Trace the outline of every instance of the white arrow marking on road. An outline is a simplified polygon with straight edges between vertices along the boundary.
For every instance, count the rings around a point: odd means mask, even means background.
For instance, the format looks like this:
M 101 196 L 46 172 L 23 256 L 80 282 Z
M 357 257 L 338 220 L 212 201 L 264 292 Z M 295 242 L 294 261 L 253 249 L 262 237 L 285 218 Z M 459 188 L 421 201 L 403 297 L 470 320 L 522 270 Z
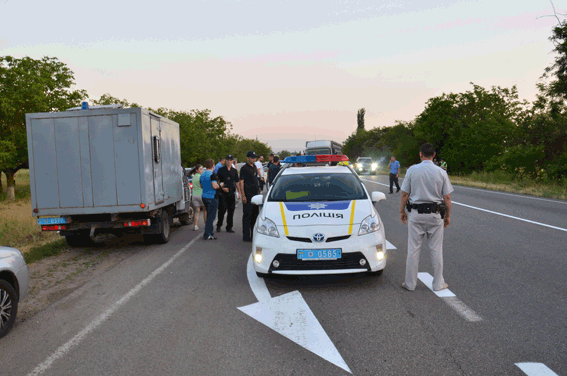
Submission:
M 387 245 L 387 250 L 396 250 L 397 248 L 392 244 L 388 241 L 386 239 Z
M 272 298 L 263 279 L 258 277 L 254 271 L 252 256 L 250 256 L 247 267 L 247 276 L 253 292 L 259 302 L 246 306 L 237 308 L 241 311 L 282 335 L 310 351 L 348 372 L 352 373 L 329 337 L 299 292 L 296 291 Z
M 525 373 L 529 376 L 558 376 L 558 375 L 542 363 L 516 363 L 515 365 L 517 366 Z

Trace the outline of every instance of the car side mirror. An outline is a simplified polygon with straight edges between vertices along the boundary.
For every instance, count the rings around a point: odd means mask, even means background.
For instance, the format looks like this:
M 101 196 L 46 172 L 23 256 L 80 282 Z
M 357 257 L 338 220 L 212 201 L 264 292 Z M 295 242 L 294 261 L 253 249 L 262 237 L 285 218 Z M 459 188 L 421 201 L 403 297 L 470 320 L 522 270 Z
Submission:
M 385 200 L 386 198 L 385 194 L 383 192 L 373 191 L 371 197 L 372 195 L 372 202 L 376 203 L 380 201 Z
M 255 205 L 261 206 L 263 203 L 264 198 L 262 194 L 252 196 L 251 203 Z

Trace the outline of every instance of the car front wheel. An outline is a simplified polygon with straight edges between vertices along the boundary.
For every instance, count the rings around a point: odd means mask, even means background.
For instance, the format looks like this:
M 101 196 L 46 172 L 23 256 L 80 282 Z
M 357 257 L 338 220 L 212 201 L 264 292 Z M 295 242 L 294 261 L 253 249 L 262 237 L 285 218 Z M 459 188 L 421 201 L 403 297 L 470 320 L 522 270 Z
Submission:
M 0 338 L 4 337 L 8 333 L 12 327 L 15 321 L 18 307 L 18 303 L 16 293 L 13 287 L 7 282 L 3 280 L 0 280 Z

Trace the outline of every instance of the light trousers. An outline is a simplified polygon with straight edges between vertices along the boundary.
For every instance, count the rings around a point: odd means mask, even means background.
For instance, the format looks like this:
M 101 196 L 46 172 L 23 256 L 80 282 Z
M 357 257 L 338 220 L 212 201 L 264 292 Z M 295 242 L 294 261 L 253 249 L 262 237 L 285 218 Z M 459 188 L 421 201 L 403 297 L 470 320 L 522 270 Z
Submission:
M 408 215 L 408 252 L 406 266 L 405 285 L 411 290 L 415 289 L 417 284 L 419 263 L 421 248 L 425 242 L 429 248 L 433 270 L 433 290 L 439 290 L 444 288 L 445 282 L 443 276 L 443 246 L 444 222 L 439 213 L 431 214 L 419 214 L 414 208 Z

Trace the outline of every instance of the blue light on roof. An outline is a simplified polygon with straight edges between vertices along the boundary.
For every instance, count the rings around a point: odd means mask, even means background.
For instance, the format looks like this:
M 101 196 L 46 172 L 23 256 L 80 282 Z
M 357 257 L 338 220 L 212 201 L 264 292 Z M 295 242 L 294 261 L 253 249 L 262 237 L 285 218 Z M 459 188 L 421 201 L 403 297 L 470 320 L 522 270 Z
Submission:
M 312 155 L 314 156 L 301 156 L 289 157 L 285 158 L 284 163 L 309 163 L 316 162 L 316 156 Z

